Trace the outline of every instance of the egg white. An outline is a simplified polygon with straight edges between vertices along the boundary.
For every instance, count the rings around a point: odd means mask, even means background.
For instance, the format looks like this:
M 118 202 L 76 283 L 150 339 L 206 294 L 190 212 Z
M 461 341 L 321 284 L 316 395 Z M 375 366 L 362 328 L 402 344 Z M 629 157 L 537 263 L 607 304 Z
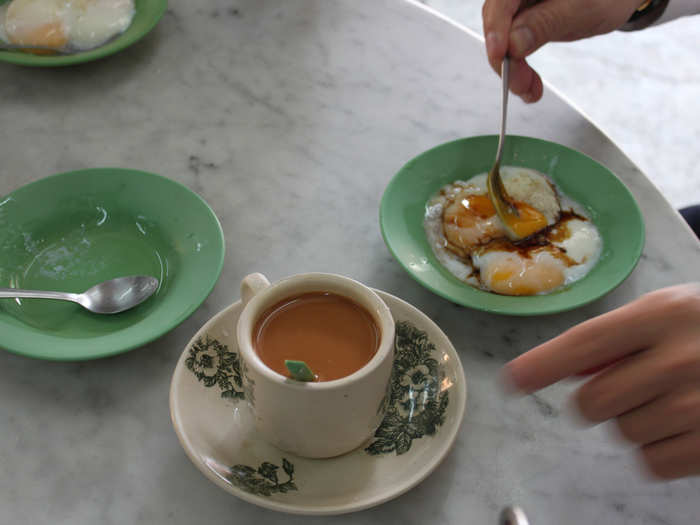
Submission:
M 482 285 L 485 289 L 508 295 L 525 295 L 546 294 L 560 287 L 565 284 L 567 268 L 563 261 L 555 257 L 547 251 L 542 251 L 535 253 L 529 259 L 516 252 L 495 250 L 472 255 L 472 265 L 479 270 L 479 278 Z M 493 277 L 499 273 L 512 274 L 506 279 Z
M 590 220 L 584 221 L 578 219 L 567 221 L 566 226 L 570 233 L 569 237 L 564 240 L 559 242 L 555 241 L 552 244 L 564 249 L 569 257 L 579 264 L 565 268 L 565 285 L 575 282 L 585 276 L 599 260 L 602 248 L 602 240 L 597 229 Z M 581 210 L 577 214 L 582 215 Z
M 92 49 L 101 45 L 115 36 L 125 31 L 131 24 L 135 11 L 134 0 L 74 0 L 70 3 L 72 7 L 68 12 L 66 19 L 69 27 L 70 47 L 80 50 Z

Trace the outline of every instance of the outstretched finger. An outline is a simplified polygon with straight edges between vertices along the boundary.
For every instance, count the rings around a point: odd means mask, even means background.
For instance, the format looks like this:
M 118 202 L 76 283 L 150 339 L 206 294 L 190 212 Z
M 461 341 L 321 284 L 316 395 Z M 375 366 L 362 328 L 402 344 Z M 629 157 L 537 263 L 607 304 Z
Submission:
M 677 389 L 616 418 L 616 423 L 620 434 L 630 442 L 641 444 L 648 444 L 688 432 L 700 427 L 700 385 L 689 385 Z
M 507 364 L 504 371 L 505 380 L 518 390 L 525 392 L 533 392 L 563 379 L 617 360 L 637 351 L 653 346 L 664 333 L 660 328 L 659 313 L 650 298 L 643 298 L 612 311 L 589 320 L 538 346 Z
M 643 446 L 641 452 L 644 463 L 654 476 L 663 479 L 673 479 L 700 474 L 700 432 L 696 431 L 684 434 Z

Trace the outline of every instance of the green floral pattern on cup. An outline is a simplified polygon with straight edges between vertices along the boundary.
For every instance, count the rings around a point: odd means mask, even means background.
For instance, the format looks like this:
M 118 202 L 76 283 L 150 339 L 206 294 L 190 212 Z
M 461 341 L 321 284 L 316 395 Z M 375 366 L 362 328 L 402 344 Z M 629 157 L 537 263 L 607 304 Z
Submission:
M 432 355 L 435 349 L 434 344 L 429 341 L 426 333 L 407 322 L 396 322 L 395 357 L 391 381 L 391 392 L 385 417 L 374 435 L 374 439 L 365 450 L 372 455 L 386 454 L 394 452 L 399 455 L 410 451 L 412 440 L 434 435 L 445 420 L 445 413 L 449 402 L 448 391 L 440 392 L 440 386 L 444 376 L 444 372 L 436 359 Z
M 187 368 L 207 387 L 217 385 L 221 390 L 221 397 L 235 400 L 244 399 L 240 359 L 237 353 L 229 351 L 227 346 L 212 338 L 207 335 L 204 341 L 200 338 L 189 348 L 189 355 L 185 362 Z

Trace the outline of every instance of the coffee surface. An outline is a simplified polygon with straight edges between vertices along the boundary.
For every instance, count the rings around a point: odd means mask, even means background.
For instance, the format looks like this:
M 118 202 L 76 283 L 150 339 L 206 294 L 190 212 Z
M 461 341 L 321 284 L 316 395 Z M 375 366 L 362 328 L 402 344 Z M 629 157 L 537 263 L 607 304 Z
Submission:
M 304 361 L 316 376 L 316 381 L 330 381 L 350 375 L 368 363 L 377 351 L 381 335 L 379 328 L 370 313 L 364 308 L 348 298 L 329 292 L 313 292 L 290 297 L 272 306 L 262 313 L 256 322 L 253 333 L 253 346 L 262 361 L 271 369 L 290 378 L 284 360 L 295 360 Z

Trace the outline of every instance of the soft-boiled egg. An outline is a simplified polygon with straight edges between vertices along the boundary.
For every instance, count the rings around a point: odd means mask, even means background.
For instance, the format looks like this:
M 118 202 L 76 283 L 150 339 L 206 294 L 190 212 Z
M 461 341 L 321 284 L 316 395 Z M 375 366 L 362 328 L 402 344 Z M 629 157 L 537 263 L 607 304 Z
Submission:
M 472 257 L 473 266 L 479 270 L 481 281 L 486 288 L 497 293 L 505 295 L 533 295 L 549 292 L 561 286 L 565 280 L 566 265 L 545 249 L 541 249 L 527 257 L 522 256 L 519 252 L 513 252 L 497 250 L 484 252 L 481 256 L 476 254 Z
M 465 182 L 459 181 L 446 186 L 427 204 L 424 225 L 427 237 L 438 260 L 457 278 L 479 288 L 505 295 L 530 295 L 550 293 L 583 277 L 597 262 L 601 249 L 600 235 L 582 207 L 558 191 L 553 183 L 536 171 L 523 168 L 503 167 L 501 171 L 506 189 L 521 213 L 517 223 L 509 226 L 523 236 L 533 236 L 515 245 L 507 239 L 505 229 L 487 195 L 485 174 L 478 175 Z
M 13 0 L 0 7 L 0 38 L 9 43 L 30 48 L 35 45 L 38 49 L 48 49 L 65 52 L 87 50 L 100 46 L 129 27 L 135 12 L 134 0 Z

